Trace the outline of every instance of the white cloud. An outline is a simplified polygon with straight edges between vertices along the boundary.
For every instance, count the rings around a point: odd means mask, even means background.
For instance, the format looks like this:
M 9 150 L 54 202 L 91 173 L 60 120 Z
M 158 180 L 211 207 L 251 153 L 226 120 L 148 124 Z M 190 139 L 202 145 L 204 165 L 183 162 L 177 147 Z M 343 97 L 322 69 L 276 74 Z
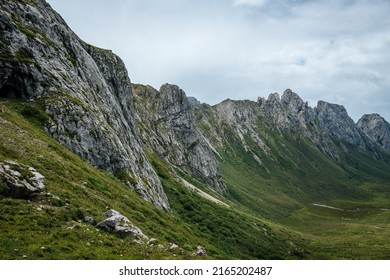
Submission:
M 249 6 L 258 6 L 256 7 L 263 6 L 266 2 L 268 0 L 233 0 L 233 5 L 236 6 L 242 6 L 240 5 Z
M 271 92 L 281 92 L 290 87 L 313 105 L 320 99 L 344 105 L 355 120 L 365 113 L 376 111 L 390 121 L 390 112 L 384 104 L 390 104 L 390 19 L 390 2 L 383 0 L 360 0 L 350 1 L 320 0 L 316 1 L 296 0 L 228 0 L 213 1 L 205 0 L 170 0 L 162 1 L 124 0 L 120 1 L 88 0 L 49 0 L 82 39 L 98 46 L 111 49 L 123 58 L 128 68 L 131 81 L 150 84 L 157 88 L 164 82 L 176 83 L 190 95 L 194 95 L 203 101 L 213 104 L 228 98 L 254 100 L 259 96 L 266 96 Z

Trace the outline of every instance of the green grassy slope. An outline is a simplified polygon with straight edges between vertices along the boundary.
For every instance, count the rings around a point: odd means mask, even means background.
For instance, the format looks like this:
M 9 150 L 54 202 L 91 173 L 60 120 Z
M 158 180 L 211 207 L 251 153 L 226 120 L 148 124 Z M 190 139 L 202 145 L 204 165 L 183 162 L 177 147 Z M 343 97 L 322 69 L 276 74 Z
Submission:
M 349 152 L 342 155 L 339 162 L 332 160 L 324 155 L 307 140 L 300 136 L 292 134 L 288 135 L 273 130 L 265 124 L 258 124 L 258 132 L 271 150 L 266 152 L 258 147 L 249 134 L 244 136 L 249 149 L 245 150 L 239 138 L 227 124 L 222 127 L 225 144 L 218 151 L 222 174 L 230 190 L 228 197 L 239 209 L 264 217 L 292 231 L 301 232 L 310 242 L 310 258 L 341 259 L 390 259 L 387 237 L 390 232 L 390 210 L 385 210 L 390 208 L 390 165 L 382 161 L 378 161 L 346 144 Z M 262 166 L 255 160 L 253 153 L 262 161 Z M 325 207 L 323 205 L 343 209 L 338 210 Z
M 66 149 L 48 136 L 43 129 L 41 123 L 45 118 L 38 101 L 29 103 L 25 102 L 2 101 L 0 117 L 1 132 L 0 137 L 0 161 L 10 159 L 34 167 L 45 176 L 46 191 L 60 198 L 59 201 L 48 196 L 37 197 L 29 201 L 0 197 L 0 256 L 4 259 L 17 259 L 25 256 L 29 259 L 110 259 L 127 258 L 131 259 L 174 258 L 173 253 L 158 250 L 148 247 L 134 244 L 131 239 L 120 239 L 114 235 L 99 231 L 89 224 L 77 222 L 85 216 L 91 216 L 97 221 L 102 220 L 102 214 L 108 209 L 113 208 L 125 215 L 150 237 L 155 237 L 162 243 L 166 242 L 183 243 L 185 236 L 190 236 L 192 242 L 209 246 L 188 231 L 180 222 L 168 213 L 161 211 L 144 201 L 112 175 L 96 169 Z M 175 236 L 169 233 L 176 232 Z
M 215 204 L 206 200 L 182 187 L 175 179 L 175 171 L 151 153 L 149 157 L 162 181 L 172 207 L 169 212 L 159 210 L 139 197 L 114 176 L 95 168 L 62 146 L 47 135 L 43 128 L 47 118 L 42 108 L 45 100 L 21 101 L 0 100 L 0 161 L 13 160 L 33 167 L 45 177 L 46 192 L 51 194 L 37 196 L 29 200 L 13 199 L 0 195 L 0 259 L 181 259 L 196 258 L 239 259 L 272 258 L 282 259 L 305 257 L 305 241 L 297 234 L 293 234 L 273 224 L 243 212 Z M 91 225 L 81 221 L 84 216 L 91 216 L 97 221 L 102 220 L 103 213 L 112 207 L 127 217 L 147 235 L 151 238 L 155 238 L 167 247 L 169 242 L 178 244 L 181 249 L 174 251 L 161 250 L 157 248 L 132 242 L 131 238 L 122 239 L 112 234 L 97 230 Z M 205 257 L 195 257 L 191 255 L 199 245 L 204 247 L 209 254 Z

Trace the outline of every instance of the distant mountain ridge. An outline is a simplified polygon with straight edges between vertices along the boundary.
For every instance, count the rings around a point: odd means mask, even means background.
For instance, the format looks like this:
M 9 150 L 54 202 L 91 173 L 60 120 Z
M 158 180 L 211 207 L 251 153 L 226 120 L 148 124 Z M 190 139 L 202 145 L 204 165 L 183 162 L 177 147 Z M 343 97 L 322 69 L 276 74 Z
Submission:
M 333 104 L 323 101 L 319 101 L 316 107 L 312 108 L 295 93 L 288 88 L 280 98 L 278 93 L 273 93 L 269 95 L 268 99 L 263 98 L 258 98 L 257 102 L 247 100 L 241 101 L 226 100 L 214 106 L 203 106 L 221 121 L 234 126 L 239 135 L 248 130 L 252 132 L 258 118 L 271 125 L 281 133 L 295 132 L 304 136 L 316 146 L 325 154 L 337 159 L 339 157 L 336 150 L 337 143 L 334 141 L 342 141 L 350 144 L 368 152 L 376 150 L 374 154 L 385 152 L 389 152 L 388 146 L 379 143 L 387 143 L 389 139 L 388 128 L 389 123 L 377 114 L 370 115 L 366 115 L 362 120 L 355 124 L 342 105 Z M 380 142 L 375 137 L 376 130 L 371 124 L 370 129 L 363 125 L 363 119 L 378 119 L 382 128 L 379 133 L 381 133 Z M 258 144 L 262 147 L 261 135 L 256 135 L 254 139 L 259 139 Z M 203 107 L 198 107 L 194 109 L 200 113 Z M 200 119 L 206 123 L 207 119 Z M 345 149 L 344 145 L 340 144 Z
M 319 250 L 321 243 L 301 225 L 301 219 L 311 225 L 330 220 L 338 226 L 346 221 L 333 213 L 320 212 L 316 206 L 333 204 L 325 209 L 349 209 L 342 214 L 351 215 L 351 220 L 375 214 L 386 222 L 380 215 L 387 212 L 390 174 L 390 124 L 378 114 L 364 115 L 356 124 L 349 116 L 344 106 L 321 101 L 313 108 L 290 89 L 286 89 L 281 96 L 276 92 L 256 100 L 227 100 L 212 106 L 188 97 L 178 85 L 164 84 L 158 90 L 148 85 L 132 84 L 122 60 L 110 51 L 91 46 L 76 36 L 61 17 L 43 0 L 1 1 L 0 12 L 0 125 L 4 131 L 17 131 L 17 136 L 2 135 L 0 158 L 6 174 L 8 160 L 15 161 L 14 166 L 23 166 L 44 174 L 59 173 L 62 177 L 54 185 L 71 181 L 72 195 L 67 194 L 67 189 L 56 188 L 64 197 L 73 197 L 57 203 L 51 193 L 42 201 L 57 211 L 64 211 L 77 226 L 87 220 L 93 226 L 93 218 L 81 214 L 92 212 L 91 200 L 106 210 L 119 206 L 118 213 L 131 213 L 138 224 L 150 236 L 160 235 L 176 249 L 174 242 L 179 239 L 188 250 L 192 250 L 195 241 L 212 247 L 210 255 L 225 257 L 243 256 L 247 258 L 310 258 L 310 252 L 304 249 L 309 240 L 315 240 L 313 247 Z M 15 153 L 15 141 L 29 130 L 29 148 L 35 151 L 35 163 L 44 165 L 45 170 L 38 170 L 22 152 Z M 8 201 L 3 205 L 17 205 L 25 213 L 26 203 L 11 201 L 2 190 L 7 183 L 5 177 L 0 179 L 0 198 Z M 58 151 L 60 163 L 52 171 L 46 155 L 40 154 L 40 150 Z M 79 168 L 65 169 L 75 159 L 54 144 L 53 139 L 77 155 Z M 30 140 L 35 127 L 51 140 L 46 142 Z M 188 236 L 178 236 L 174 229 L 163 230 L 168 220 L 170 225 L 177 223 Z M 292 227 L 295 232 L 304 232 L 301 240 L 289 231 Z M 129 199 L 128 188 L 135 192 L 137 199 Z M 369 208 L 368 214 L 356 211 L 365 207 Z M 21 170 L 13 173 L 17 177 L 25 176 Z M 11 130 L 10 115 L 16 120 Z M 90 171 L 87 163 L 100 170 Z M 315 256 L 324 256 L 318 250 Z M 35 132 L 43 140 L 42 134 Z

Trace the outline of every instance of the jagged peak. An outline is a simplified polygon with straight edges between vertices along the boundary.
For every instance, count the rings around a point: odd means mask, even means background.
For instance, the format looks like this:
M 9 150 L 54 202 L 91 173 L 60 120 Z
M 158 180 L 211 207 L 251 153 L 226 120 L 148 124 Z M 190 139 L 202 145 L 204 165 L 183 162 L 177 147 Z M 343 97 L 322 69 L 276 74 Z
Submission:
M 257 102 L 260 106 L 261 105 L 265 103 L 266 101 L 267 100 L 263 97 L 258 97 Z
M 382 121 L 386 123 L 388 123 L 380 114 L 376 113 L 371 113 L 373 114 L 365 114 L 359 119 L 358 123 L 362 121 Z
M 281 103 L 289 108 L 294 111 L 298 111 L 307 104 L 301 99 L 299 95 L 294 92 L 290 89 L 286 89 L 283 94 L 281 98 Z
M 224 100 L 218 104 L 215 105 L 217 106 L 221 106 L 219 105 L 223 106 L 237 104 L 241 102 L 244 102 L 244 100 L 235 100 L 228 98 Z
M 386 151 L 390 151 L 390 125 L 381 115 L 374 113 L 376 114 L 367 114 L 363 115 L 361 119 L 359 119 L 357 125 L 365 134 L 370 140 L 381 147 Z
M 317 103 L 316 109 L 319 111 L 325 110 L 329 109 L 336 112 L 345 114 L 348 116 L 349 116 L 345 107 L 342 105 L 330 103 L 322 100 L 319 100 Z
M 188 96 L 187 98 L 191 106 L 196 106 L 201 105 L 201 102 L 196 98 L 192 96 Z
M 372 114 L 367 114 L 363 115 L 359 120 L 358 119 L 357 126 L 362 129 L 366 132 L 366 128 L 370 126 L 371 127 L 375 126 L 377 129 L 380 125 L 380 127 L 387 127 L 390 133 L 390 125 L 380 114 L 374 113 Z
M 303 103 L 303 101 L 299 95 L 291 90 L 292 89 L 286 89 L 282 95 L 281 98 L 281 102 L 286 104 L 290 103 L 290 102 L 295 100 Z
M 171 104 L 178 103 L 184 105 L 185 107 L 189 107 L 190 105 L 187 97 L 186 94 L 179 86 L 172 84 L 164 83 L 160 88 L 161 99 L 165 100 L 166 105 Z
M 280 102 L 280 98 L 279 93 L 276 92 L 274 93 L 269 94 L 267 101 L 270 102 L 271 102 L 275 101 Z
M 160 92 L 169 92 L 173 94 L 178 94 L 182 95 L 183 93 L 185 94 L 183 90 L 177 85 L 173 84 L 166 83 L 160 86 Z

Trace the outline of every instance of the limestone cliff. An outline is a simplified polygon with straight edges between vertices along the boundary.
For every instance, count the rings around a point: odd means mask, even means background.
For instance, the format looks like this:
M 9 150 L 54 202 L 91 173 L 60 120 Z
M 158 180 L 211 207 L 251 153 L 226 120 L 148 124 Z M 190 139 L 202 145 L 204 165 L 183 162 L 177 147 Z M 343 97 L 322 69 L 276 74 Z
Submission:
M 252 152 L 248 140 L 248 136 L 260 149 L 269 154 L 271 150 L 266 143 L 272 143 L 276 133 L 283 137 L 297 135 L 294 137 L 304 137 L 313 144 L 323 153 L 336 160 L 340 157 L 340 149 L 347 153 L 347 147 L 342 143 L 347 143 L 378 158 L 382 158 L 376 150 L 377 144 L 386 150 L 388 127 L 381 118 L 361 119 L 360 124 L 355 124 L 343 106 L 335 104 L 331 104 L 324 101 L 319 101 L 316 107 L 312 108 L 295 93 L 288 88 L 281 97 L 276 93 L 270 94 L 268 98 L 258 98 L 257 102 L 246 100 L 236 101 L 228 99 L 212 107 L 204 105 L 195 107 L 196 113 L 201 124 L 202 132 L 213 145 L 221 148 L 230 144 L 224 133 L 224 128 L 230 128 L 238 138 L 246 151 Z M 262 160 L 254 156 L 258 162 Z
M 378 145 L 386 151 L 390 152 L 390 124 L 382 117 L 378 114 L 366 114 L 358 121 L 357 125 L 365 134 L 372 142 Z
M 225 186 L 221 178 L 218 164 L 212 151 L 206 141 L 199 132 L 195 124 L 195 118 L 192 109 L 184 91 L 175 85 L 167 84 L 163 84 L 159 91 L 149 86 L 138 85 L 134 85 L 135 106 L 138 124 L 141 137 L 145 146 L 155 152 L 162 158 L 173 165 L 182 168 L 193 176 L 203 181 L 210 186 L 212 190 L 220 192 L 225 190 Z
M 50 119 L 46 126 L 48 133 L 67 147 L 97 167 L 116 174 L 143 197 L 164 210 L 170 207 L 158 177 L 143 153 L 135 129 L 134 122 L 131 86 L 127 71 L 121 59 L 110 51 L 97 48 L 85 43 L 77 37 L 58 14 L 43 0 L 33 1 L 1 1 L 0 18 L 1 39 L 0 76 L 1 97 L 30 99 L 42 102 Z

